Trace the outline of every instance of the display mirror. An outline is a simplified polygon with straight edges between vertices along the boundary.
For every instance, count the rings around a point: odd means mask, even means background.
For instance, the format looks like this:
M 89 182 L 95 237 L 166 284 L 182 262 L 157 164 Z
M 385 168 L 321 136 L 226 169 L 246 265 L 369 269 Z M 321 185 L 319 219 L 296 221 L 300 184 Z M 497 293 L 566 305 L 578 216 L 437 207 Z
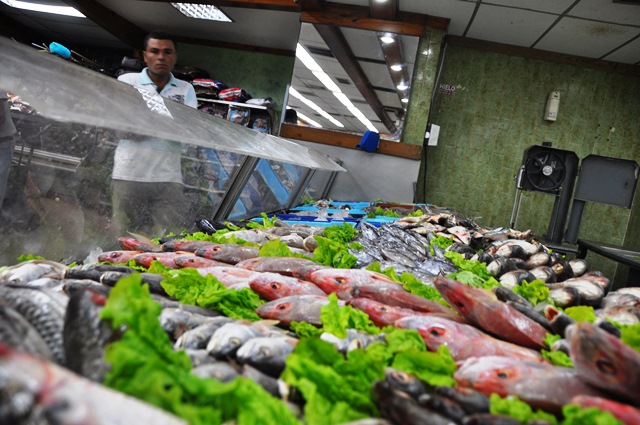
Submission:
M 418 37 L 366 30 L 302 23 L 291 84 L 286 108 L 296 110 L 298 124 L 325 129 L 362 134 L 368 130 L 379 132 L 384 139 L 400 141 L 419 41 Z

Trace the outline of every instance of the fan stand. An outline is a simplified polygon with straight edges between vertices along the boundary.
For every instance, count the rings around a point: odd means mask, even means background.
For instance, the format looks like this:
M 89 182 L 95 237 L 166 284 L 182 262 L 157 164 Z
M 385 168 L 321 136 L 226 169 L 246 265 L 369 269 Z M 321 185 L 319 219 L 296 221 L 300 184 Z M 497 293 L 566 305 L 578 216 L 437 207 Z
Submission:
M 557 150 L 553 152 L 551 148 L 539 147 L 531 147 L 539 150 L 528 156 L 529 150 L 525 151 L 525 159 L 515 179 L 516 183 L 516 189 L 510 222 L 511 228 L 516 228 L 521 207 L 523 190 L 537 191 L 556 195 L 545 241 L 543 241 L 548 247 L 558 251 L 571 252 L 578 252 L 575 248 L 562 246 L 565 225 L 570 207 L 575 178 L 578 167 L 577 156 L 572 152 Z M 564 152 L 564 158 L 560 157 Z

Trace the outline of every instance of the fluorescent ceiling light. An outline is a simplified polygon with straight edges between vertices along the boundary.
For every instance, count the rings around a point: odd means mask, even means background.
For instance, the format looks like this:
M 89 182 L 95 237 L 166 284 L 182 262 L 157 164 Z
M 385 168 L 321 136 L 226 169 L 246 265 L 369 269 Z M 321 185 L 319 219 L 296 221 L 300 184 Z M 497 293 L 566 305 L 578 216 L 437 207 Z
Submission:
M 392 43 L 396 40 L 391 36 L 384 36 L 380 37 L 380 39 L 384 44 L 386 44 Z
M 408 89 L 409 86 L 404 83 L 400 83 L 397 87 L 398 90 L 404 90 Z
M 299 119 L 309 124 L 314 127 L 318 128 L 322 128 L 322 126 L 317 122 L 303 114 L 298 112 L 297 115 Z
M 289 89 L 289 94 L 298 99 L 306 105 L 317 112 L 322 116 L 328 120 L 333 124 L 338 127 L 342 128 L 345 126 L 340 122 L 338 121 L 316 104 L 302 95 L 296 90 L 292 86 Z
M 403 103 L 408 103 L 409 101 L 409 99 L 407 98 L 402 98 L 401 101 Z
M 373 125 L 358 108 L 354 106 L 347 96 L 343 94 L 341 90 L 334 82 L 329 75 L 327 75 L 301 44 L 297 43 L 296 56 L 316 77 L 332 93 L 367 129 L 378 132 Z M 309 100 L 305 98 L 292 88 L 290 88 L 290 93 L 315 110 L 330 121 L 334 119 L 325 111 Z M 340 122 L 339 127 L 345 127 Z M 312 107 L 308 102 L 314 105 Z M 323 115 L 324 112 L 328 116 Z
M 323 72 L 322 68 L 318 64 L 304 48 L 299 42 L 296 48 L 296 57 L 304 64 L 306 68 L 313 72 Z
M 348 109 L 360 122 L 364 124 L 367 129 L 374 132 L 378 132 L 374 125 L 368 120 L 360 110 L 356 107 L 352 103 L 344 93 L 339 93 L 333 92 L 334 96 L 344 105 L 348 108 Z
M 0 0 L 2 2 L 12 7 L 20 9 L 33 11 L 68 16 L 85 18 L 85 16 L 76 9 L 72 7 L 66 6 L 56 6 L 45 4 L 41 4 L 28 2 L 24 1 L 4 0 Z
M 169 3 L 186 16 L 199 19 L 210 20 L 225 22 L 233 22 L 230 18 L 219 9 L 212 5 L 185 3 Z
M 341 92 L 341 90 L 325 72 L 321 71 L 322 72 L 314 71 L 313 73 L 319 81 L 323 83 L 328 90 L 332 92 Z
M 402 69 L 402 65 L 398 64 L 395 64 L 390 66 L 391 70 L 396 71 L 401 71 Z

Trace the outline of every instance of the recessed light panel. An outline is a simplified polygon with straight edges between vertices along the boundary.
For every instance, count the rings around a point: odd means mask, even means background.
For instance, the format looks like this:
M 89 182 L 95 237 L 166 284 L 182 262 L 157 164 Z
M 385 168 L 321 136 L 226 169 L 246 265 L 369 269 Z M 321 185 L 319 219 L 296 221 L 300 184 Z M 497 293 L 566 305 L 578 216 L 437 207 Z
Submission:
M 233 22 L 230 18 L 219 9 L 213 5 L 182 3 L 169 3 L 186 16 L 198 19 L 211 20 L 225 22 Z

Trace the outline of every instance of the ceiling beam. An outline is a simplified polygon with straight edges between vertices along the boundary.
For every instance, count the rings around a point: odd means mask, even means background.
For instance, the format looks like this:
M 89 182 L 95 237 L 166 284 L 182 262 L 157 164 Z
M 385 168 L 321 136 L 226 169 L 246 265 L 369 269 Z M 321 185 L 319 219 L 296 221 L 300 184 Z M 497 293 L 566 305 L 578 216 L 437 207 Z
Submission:
M 294 0 L 189 0 L 189 3 L 212 5 L 218 7 L 227 7 L 248 8 L 264 10 L 282 11 L 289 12 L 300 12 L 301 6 Z M 175 0 L 141 0 L 151 2 L 166 3 L 175 2 Z M 314 1 L 322 1 L 320 0 L 311 0 Z M 299 0 L 303 2 L 307 0 Z
M 328 25 L 313 25 L 340 64 L 358 89 L 367 103 L 378 117 L 391 134 L 397 131 L 394 121 L 390 118 L 358 61 L 339 28 Z
M 65 3 L 83 13 L 87 18 L 127 44 L 135 49 L 140 48 L 147 32 L 114 12 L 95 0 L 64 0 Z
M 374 18 L 390 20 L 396 20 L 398 12 L 398 0 L 389 0 L 382 2 L 375 0 L 369 0 L 369 7 L 371 11 L 371 16 Z
M 390 32 L 406 35 L 421 37 L 424 35 L 425 26 L 434 27 L 447 27 L 449 20 L 442 18 L 431 18 L 426 15 L 404 12 L 398 12 L 395 20 L 381 19 L 372 17 L 369 7 L 365 7 L 352 5 L 337 5 L 334 3 L 326 3 L 326 7 L 322 11 L 308 10 L 302 9 L 300 18 L 301 22 L 306 22 L 314 24 L 320 24 L 359 29 Z

